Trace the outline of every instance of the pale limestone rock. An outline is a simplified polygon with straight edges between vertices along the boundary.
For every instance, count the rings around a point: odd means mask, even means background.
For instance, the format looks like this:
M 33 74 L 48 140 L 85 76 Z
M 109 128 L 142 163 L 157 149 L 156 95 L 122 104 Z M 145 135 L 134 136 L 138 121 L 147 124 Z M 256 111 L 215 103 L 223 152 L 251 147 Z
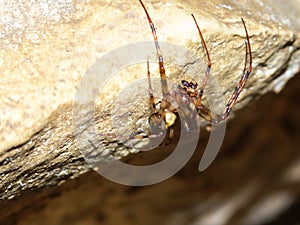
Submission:
M 153 40 L 144 12 L 138 2 L 84 1 L 71 1 L 21 1 L 2 4 L 0 8 L 0 24 L 1 28 L 0 39 L 1 59 L 0 108 L 1 120 L 0 125 L 1 199 L 11 198 L 23 190 L 55 184 L 71 176 L 76 176 L 88 169 L 84 166 L 79 152 L 74 144 L 74 128 L 72 124 L 72 107 L 81 79 L 97 59 L 112 50 L 128 44 Z M 238 102 L 237 108 L 244 106 L 255 96 L 259 96 L 269 91 L 280 91 L 288 79 L 298 72 L 300 67 L 299 56 L 299 18 L 294 18 L 292 12 L 277 7 L 273 1 L 262 1 L 237 3 L 229 0 L 225 5 L 221 0 L 207 1 L 177 1 L 171 0 L 167 2 L 155 1 L 145 3 L 156 26 L 159 40 L 194 51 L 205 60 L 198 35 L 190 13 L 195 15 L 204 34 L 213 61 L 213 72 L 220 85 L 222 93 L 228 98 L 241 74 L 244 61 L 244 31 L 240 20 L 241 16 L 245 20 L 250 34 L 253 57 L 253 71 L 246 88 Z M 122 71 L 102 92 L 98 108 L 105 105 L 105 110 L 101 109 L 96 116 L 101 134 L 112 132 L 110 122 L 111 110 L 115 105 L 115 96 L 135 79 L 145 78 L 145 60 L 142 65 Z M 125 106 L 131 105 L 143 116 L 147 110 L 147 100 L 134 103 L 124 101 L 123 110 L 128 111 Z M 117 143 L 107 143 L 107 150 L 115 150 L 121 148 L 114 155 L 120 157 L 128 154 L 128 150 Z M 175 71 L 170 67 L 170 84 L 180 80 Z M 144 123 L 149 112 L 136 124 L 141 129 L 146 128 Z M 137 96 L 147 99 L 147 92 L 135 92 Z M 133 125 L 139 116 L 134 114 L 131 118 Z M 294 7 L 295 15 L 299 15 L 297 3 Z M 165 52 L 166 58 L 175 52 Z M 157 71 L 153 70 L 153 77 L 157 76 Z M 155 85 L 155 90 L 159 90 L 159 86 Z M 125 97 L 130 97 L 131 91 Z

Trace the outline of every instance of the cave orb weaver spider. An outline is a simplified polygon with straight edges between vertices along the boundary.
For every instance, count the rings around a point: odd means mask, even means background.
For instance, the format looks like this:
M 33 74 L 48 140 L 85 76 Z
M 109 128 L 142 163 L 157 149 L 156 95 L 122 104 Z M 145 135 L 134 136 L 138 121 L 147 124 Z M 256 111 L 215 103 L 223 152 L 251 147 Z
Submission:
M 243 74 L 235 88 L 223 111 L 219 114 L 214 113 L 206 106 L 202 104 L 202 99 L 204 92 L 210 73 L 212 65 L 209 52 L 202 33 L 195 17 L 193 14 L 191 14 L 199 34 L 207 59 L 207 67 L 204 78 L 200 87 L 198 87 L 198 82 L 192 81 L 182 80 L 180 85 L 178 85 L 178 90 L 173 93 L 170 93 L 167 82 L 163 56 L 162 56 L 158 40 L 155 27 L 145 6 L 142 0 L 138 0 L 143 8 L 148 20 L 152 33 L 155 45 L 158 61 L 162 92 L 162 100 L 156 103 L 154 98 L 150 75 L 149 65 L 149 61 L 147 61 L 147 73 L 149 88 L 149 97 L 153 113 L 148 120 L 150 127 L 150 134 L 145 134 L 133 135 L 128 139 L 157 138 L 167 131 L 169 138 L 172 138 L 174 134 L 173 126 L 177 118 L 178 109 L 173 107 L 171 103 L 172 100 L 179 101 L 184 96 L 188 96 L 189 100 L 194 106 L 196 113 L 210 123 L 216 124 L 226 119 L 229 115 L 241 92 L 245 86 L 248 78 L 252 71 L 252 57 L 250 41 L 246 25 L 242 17 L 241 18 L 246 35 L 245 46 L 246 46 L 245 59 Z M 249 64 L 247 69 L 248 58 L 249 56 Z M 160 107 L 157 107 L 158 103 Z M 186 129 L 190 129 L 187 126 Z

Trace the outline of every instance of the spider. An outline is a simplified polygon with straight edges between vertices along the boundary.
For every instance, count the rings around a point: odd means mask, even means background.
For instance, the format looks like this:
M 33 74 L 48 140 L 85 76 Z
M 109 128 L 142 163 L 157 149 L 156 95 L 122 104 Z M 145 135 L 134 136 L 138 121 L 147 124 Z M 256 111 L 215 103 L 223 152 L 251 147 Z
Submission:
M 198 89 L 198 83 L 194 81 L 181 80 L 181 85 L 178 85 L 178 90 L 171 93 L 170 92 L 168 87 L 163 58 L 160 48 L 154 25 L 145 6 L 141 0 L 138 0 L 143 8 L 148 20 L 154 40 L 158 61 L 162 92 L 163 97 L 161 101 L 155 104 L 151 82 L 149 66 L 149 61 L 147 61 L 147 74 L 149 86 L 149 95 L 151 106 L 153 112 L 148 120 L 150 127 L 150 134 L 146 134 L 132 135 L 129 139 L 156 138 L 161 136 L 167 132 L 169 138 L 173 138 L 174 132 L 173 127 L 177 118 L 178 111 L 185 111 L 178 108 L 174 108 L 171 103 L 175 101 L 181 106 L 187 106 L 190 102 L 194 107 L 194 111 L 200 116 L 210 123 L 216 124 L 226 119 L 229 115 L 241 92 L 245 86 L 248 78 L 252 71 L 252 56 L 250 42 L 247 29 L 243 18 L 241 19 L 245 30 L 246 38 L 245 44 L 246 46 L 245 60 L 243 74 L 234 90 L 223 111 L 219 114 L 214 113 L 206 106 L 202 104 L 202 99 L 204 92 L 210 73 L 212 65 L 209 53 L 201 31 L 196 20 L 195 16 L 191 14 L 199 34 L 207 59 L 207 67 L 203 81 L 201 86 Z M 185 129 L 190 130 L 188 123 L 186 123 Z M 248 56 L 249 54 L 249 66 L 247 69 Z M 187 101 L 183 104 L 181 103 Z

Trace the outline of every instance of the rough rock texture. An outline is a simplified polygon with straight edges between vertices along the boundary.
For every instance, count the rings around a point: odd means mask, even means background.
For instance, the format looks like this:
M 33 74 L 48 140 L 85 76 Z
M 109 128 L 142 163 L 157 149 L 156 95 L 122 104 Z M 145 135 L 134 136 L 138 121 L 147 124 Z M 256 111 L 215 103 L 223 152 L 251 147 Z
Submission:
M 2 200 L 12 198 L 26 190 L 58 184 L 70 177 L 74 177 L 88 170 L 74 140 L 74 133 L 81 132 L 73 128 L 73 101 L 81 79 L 97 59 L 106 53 L 123 45 L 152 39 L 145 15 L 138 1 L 134 2 L 88 1 L 39 1 L 0 2 L 1 19 L 0 48 L 2 56 L 0 60 L 1 71 L 0 96 L 0 196 Z M 189 13 L 196 15 L 204 32 L 206 41 L 213 61 L 213 71 L 225 96 L 229 96 L 241 73 L 244 57 L 244 32 L 240 20 L 242 16 L 247 24 L 251 38 L 254 72 L 236 108 L 240 108 L 255 97 L 270 91 L 280 91 L 288 79 L 299 71 L 299 50 L 300 46 L 298 18 L 289 18 L 291 12 L 279 9 L 270 1 L 257 1 L 253 3 L 243 3 L 216 1 L 183 1 L 177 2 L 172 0 L 168 2 L 155 1 L 145 3 L 157 27 L 159 40 L 194 50 L 204 59 L 198 35 Z M 143 78 L 145 74 L 145 60 L 141 66 L 129 68 L 115 75 L 107 86 L 102 90 L 97 108 L 96 116 L 99 133 L 109 133 L 113 131 L 107 118 L 111 116 L 117 94 L 132 83 L 134 79 Z M 138 102 L 128 102 L 129 91 L 124 98 L 125 105 L 119 106 L 124 109 L 127 103 L 134 107 L 129 119 L 135 122 L 142 114 L 145 122 L 147 116 L 147 95 L 138 91 L 135 96 L 143 96 L 145 100 Z M 128 154 L 130 150 L 118 143 L 108 141 L 105 145 L 107 149 L 117 149 L 113 156 L 120 158 Z M 181 78 L 170 65 L 170 84 Z M 165 51 L 166 61 L 171 63 L 170 55 L 178 53 Z M 136 129 L 142 129 L 144 122 L 139 122 Z M 86 110 L 88 116 L 94 108 Z M 186 68 L 191 63 L 186 58 Z M 92 146 L 83 146 L 93 151 Z M 149 58 L 154 62 L 155 58 Z
M 258 100 L 253 101 L 241 110 L 237 112 L 235 117 L 228 123 L 228 127 L 221 151 L 217 158 L 209 168 L 202 173 L 197 170 L 200 158 L 207 142 L 207 135 L 203 135 L 194 156 L 184 168 L 174 176 L 164 182 L 146 187 L 138 187 L 124 186 L 108 181 L 92 170 L 59 186 L 39 190 L 31 191 L 20 196 L 0 203 L 0 218 L 1 224 L 10 225 L 37 225 L 41 224 L 50 225 L 56 224 L 79 225 L 83 224 L 94 225 L 98 224 L 113 225 L 118 224 L 127 225 L 136 224 L 151 225 L 155 224 L 170 225 L 219 225 L 224 224 L 233 225 L 266 225 L 299 224 L 300 196 L 300 107 L 298 99 L 300 92 L 300 73 L 295 78 L 291 79 L 280 94 L 268 93 Z M 160 160 L 172 151 L 174 144 L 169 144 L 166 148 L 144 153 L 132 154 L 125 159 L 126 162 L 138 165 Z

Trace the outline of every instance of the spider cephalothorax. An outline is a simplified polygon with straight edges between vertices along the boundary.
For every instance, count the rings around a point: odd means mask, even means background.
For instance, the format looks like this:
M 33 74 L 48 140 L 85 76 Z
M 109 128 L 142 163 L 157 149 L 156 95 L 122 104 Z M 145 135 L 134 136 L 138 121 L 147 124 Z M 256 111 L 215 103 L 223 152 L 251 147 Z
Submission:
M 198 83 L 194 81 L 189 82 L 185 80 L 182 80 L 181 83 L 183 90 L 191 97 L 196 97 L 198 94 L 198 89 L 197 91 Z

